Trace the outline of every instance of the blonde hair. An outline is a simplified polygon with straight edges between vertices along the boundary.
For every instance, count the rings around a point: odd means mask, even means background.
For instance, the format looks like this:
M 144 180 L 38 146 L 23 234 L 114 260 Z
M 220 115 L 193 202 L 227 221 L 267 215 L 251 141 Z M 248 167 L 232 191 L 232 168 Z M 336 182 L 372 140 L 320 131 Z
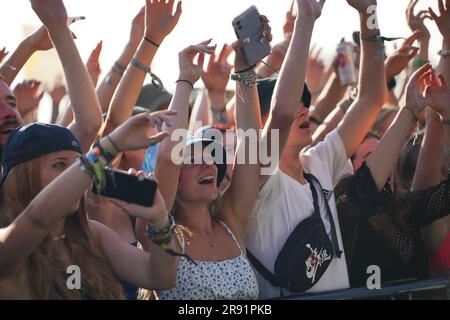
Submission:
M 78 211 L 65 220 L 66 241 L 73 263 L 79 266 L 82 272 L 81 283 L 81 290 L 69 290 L 66 283 L 66 267 L 53 246 L 53 242 L 49 234 L 26 259 L 25 270 L 35 299 L 125 299 L 122 289 L 106 259 L 103 255 L 97 239 L 89 226 L 84 197 L 82 197 Z M 30 203 L 42 189 L 41 178 L 40 174 L 42 157 L 18 165 L 11 169 L 5 182 L 0 191 L 0 202 L 2 206 L 0 210 L 0 228 L 9 226 L 14 220 Z

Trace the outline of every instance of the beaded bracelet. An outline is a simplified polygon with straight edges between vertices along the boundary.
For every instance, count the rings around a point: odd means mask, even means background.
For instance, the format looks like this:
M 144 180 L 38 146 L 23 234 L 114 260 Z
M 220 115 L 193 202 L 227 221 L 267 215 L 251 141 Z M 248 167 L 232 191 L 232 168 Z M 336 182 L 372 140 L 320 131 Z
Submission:
M 120 75 L 123 76 L 126 70 L 126 67 L 121 64 L 120 63 L 116 61 L 113 66 L 112 69 L 113 72 L 115 72 Z
M 182 82 L 186 83 L 190 85 L 193 90 L 194 88 L 194 86 L 192 82 L 188 80 L 182 79 L 180 79 L 176 81 L 176 83 L 180 83 Z
M 163 89 L 164 87 L 162 82 L 160 78 L 153 73 L 150 68 L 143 64 L 139 62 L 136 58 L 132 58 L 131 63 L 132 65 L 150 75 L 152 79 L 152 85 L 159 89 Z
M 152 224 L 147 223 L 146 230 L 146 234 L 149 239 L 156 245 L 157 245 L 168 254 L 172 256 L 181 257 L 188 259 L 191 263 L 197 264 L 193 259 L 183 252 L 178 252 L 170 248 L 169 246 L 172 241 L 174 237 L 175 230 L 177 226 L 175 223 L 174 217 L 171 215 L 169 215 L 169 224 L 167 228 L 163 229 L 158 229 L 154 228 Z
M 255 87 L 256 85 L 257 76 L 254 67 L 251 68 L 237 73 L 235 73 L 231 75 L 231 80 L 237 81 L 242 83 L 249 87 Z

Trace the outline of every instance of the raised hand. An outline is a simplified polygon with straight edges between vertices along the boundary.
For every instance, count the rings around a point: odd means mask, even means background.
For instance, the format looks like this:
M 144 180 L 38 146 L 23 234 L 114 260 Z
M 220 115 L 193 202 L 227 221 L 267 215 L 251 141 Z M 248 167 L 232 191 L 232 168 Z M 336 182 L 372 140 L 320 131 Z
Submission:
M 426 64 L 426 65 L 417 70 L 411 77 L 408 83 L 406 91 L 406 106 L 412 110 L 417 118 L 427 105 L 427 100 L 424 95 L 424 93 L 428 85 L 432 85 L 435 81 L 435 72 L 430 64 Z
M 29 45 L 32 51 L 45 51 L 50 49 L 53 48 L 53 44 L 51 40 L 46 27 L 42 26 L 25 40 Z
M 0 64 L 8 54 L 10 52 L 7 52 L 5 46 L 0 52 Z
M 448 0 L 445 1 L 445 6 L 443 0 L 438 0 L 439 12 L 439 16 L 430 8 L 428 9 L 430 14 L 432 18 L 435 22 L 439 30 L 445 39 L 450 39 L 450 1 Z
M 406 13 L 406 17 L 408 25 L 413 32 L 420 31 L 420 38 L 426 40 L 430 40 L 430 35 L 429 31 L 423 22 L 427 19 L 433 20 L 428 10 L 419 11 L 416 15 L 414 12 L 416 6 L 419 0 L 410 0 Z
M 76 19 L 69 21 L 64 5 L 61 0 L 51 0 L 47 1 L 43 0 L 30 0 L 33 9 L 44 24 L 43 26 L 25 40 L 32 51 L 44 51 L 53 48 L 53 44 L 48 33 L 49 30 L 56 30 L 62 27 L 66 28 L 70 24 L 80 20 L 84 20 L 84 17 L 80 17 Z M 72 33 L 73 38 L 77 37 Z
M 292 3 L 289 11 L 286 13 L 285 20 L 283 27 L 283 31 L 285 39 L 292 36 L 293 30 L 294 32 L 295 19 L 296 19 L 294 10 L 295 8 L 295 1 L 292 1 Z
M 368 14 L 368 11 L 369 7 L 378 5 L 377 4 L 377 0 L 346 0 L 348 4 L 354 8 L 359 12 L 364 14 Z
M 200 78 L 203 72 L 203 66 L 204 62 L 205 54 L 212 54 L 215 50 L 216 46 L 209 46 L 212 40 L 213 39 L 209 39 L 197 45 L 190 46 L 179 53 L 179 65 L 180 73 L 179 80 L 186 80 L 191 82 L 191 84 L 195 84 Z M 194 60 L 197 56 L 197 63 L 194 62 Z
M 140 9 L 140 10 L 137 15 L 133 18 L 131 26 L 130 37 L 130 43 L 134 45 L 136 47 L 138 46 L 140 41 L 141 41 L 144 34 L 145 24 L 145 6 Z
M 14 93 L 17 99 L 17 104 L 19 112 L 22 116 L 24 116 L 38 108 L 40 102 L 43 96 L 44 92 L 38 93 L 39 87 L 41 84 L 41 82 L 33 80 L 25 81 L 17 85 L 14 90 Z
M 250 67 L 246 61 L 245 57 L 243 53 L 242 48 L 246 43 L 247 39 L 239 39 L 232 44 L 232 48 L 233 48 L 235 52 L 235 56 L 234 67 L 235 71 L 239 71 L 247 69 Z M 263 32 L 263 36 L 261 40 L 267 43 L 271 42 L 273 37 L 271 32 L 271 28 L 269 25 L 269 20 L 265 15 L 261 15 L 261 21 Z
M 51 97 L 54 104 L 59 105 L 59 104 L 63 98 L 67 95 L 67 91 L 66 87 L 62 84 L 62 80 L 63 79 L 59 78 L 55 81 L 55 83 L 52 89 L 49 91 L 48 92 Z
M 116 147 L 120 148 L 120 151 L 136 150 L 145 149 L 161 141 L 165 138 L 169 136 L 169 132 L 158 132 L 164 123 L 170 127 L 170 117 L 176 115 L 176 112 L 164 110 L 152 113 L 142 113 L 130 118 L 110 134 L 111 139 L 115 142 Z
M 97 83 L 98 79 L 101 72 L 99 60 L 99 58 L 102 48 L 102 41 L 100 41 L 91 53 L 86 63 L 86 67 L 91 78 L 94 84 L 94 87 Z
M 302 18 L 308 17 L 310 18 L 317 19 L 321 16 L 322 10 L 326 0 L 297 0 L 298 12 L 299 10 L 298 16 Z
M 424 97 L 427 104 L 429 106 L 439 113 L 446 120 L 450 120 L 450 89 L 447 84 L 443 76 L 441 75 L 436 79 L 429 77 L 424 79 L 425 85 L 425 90 Z
M 390 79 L 397 75 L 405 69 L 408 65 L 411 60 L 417 55 L 419 48 L 412 46 L 415 41 L 421 36 L 421 31 L 416 31 L 415 33 L 405 40 L 401 47 L 396 50 L 386 61 L 386 70 L 387 78 Z
M 158 43 L 161 43 L 164 38 L 169 34 L 170 34 L 177 24 L 182 13 L 182 9 L 181 2 L 178 2 L 176 10 L 173 15 L 174 0 L 168 0 L 168 2 L 165 0 L 146 0 L 145 19 L 145 36 L 149 38 Z
M 63 27 L 67 27 L 68 19 L 67 12 L 62 0 L 30 0 L 33 9 L 39 18 L 49 31 L 57 29 Z
M 202 73 L 201 77 L 204 83 L 206 88 L 209 92 L 213 92 L 224 93 L 229 80 L 232 67 L 226 62 L 229 56 L 233 50 L 231 46 L 224 44 L 219 54 L 216 59 L 215 51 L 210 56 L 209 62 L 206 71 Z

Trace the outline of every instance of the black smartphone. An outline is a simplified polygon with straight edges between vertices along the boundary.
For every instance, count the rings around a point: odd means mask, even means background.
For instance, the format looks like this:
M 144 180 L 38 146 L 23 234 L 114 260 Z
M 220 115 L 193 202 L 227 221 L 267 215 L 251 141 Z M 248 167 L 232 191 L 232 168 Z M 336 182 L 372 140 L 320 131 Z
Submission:
M 261 38 L 263 37 L 263 32 L 260 14 L 255 6 L 252 6 L 234 19 L 232 24 L 236 34 L 239 39 L 250 39 L 249 43 L 245 44 L 242 49 L 244 55 L 247 61 L 248 65 L 252 66 L 263 59 L 270 54 L 271 48 L 270 44 L 261 42 Z
M 105 168 L 106 181 L 106 185 L 104 189 L 101 193 L 99 193 L 94 183 L 92 190 L 93 193 L 99 195 L 109 198 L 111 198 L 146 207 L 151 207 L 153 206 L 155 194 L 157 190 L 157 182 L 152 179 L 145 177 L 131 175 L 124 171 L 115 169 Z

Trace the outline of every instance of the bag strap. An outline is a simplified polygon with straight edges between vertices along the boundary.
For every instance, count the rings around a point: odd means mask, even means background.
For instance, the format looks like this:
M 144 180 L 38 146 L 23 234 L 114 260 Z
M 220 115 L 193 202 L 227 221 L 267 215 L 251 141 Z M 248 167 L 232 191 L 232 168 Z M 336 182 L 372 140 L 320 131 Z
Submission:
M 248 259 L 254 267 L 264 278 L 266 280 L 273 286 L 276 287 L 281 287 L 281 286 L 277 280 L 276 276 L 265 267 L 247 248 L 247 257 Z
M 326 209 L 329 220 L 330 221 L 332 242 L 334 251 L 334 255 L 341 259 L 343 251 L 339 249 L 339 244 L 336 231 L 336 227 L 334 221 L 328 202 L 324 194 L 323 189 L 319 181 L 314 175 L 305 173 L 304 174 L 305 179 L 309 182 L 311 190 L 313 197 L 315 214 L 319 214 L 320 216 L 320 211 L 317 191 L 316 190 L 316 185 L 320 191 L 320 195 L 325 204 Z

